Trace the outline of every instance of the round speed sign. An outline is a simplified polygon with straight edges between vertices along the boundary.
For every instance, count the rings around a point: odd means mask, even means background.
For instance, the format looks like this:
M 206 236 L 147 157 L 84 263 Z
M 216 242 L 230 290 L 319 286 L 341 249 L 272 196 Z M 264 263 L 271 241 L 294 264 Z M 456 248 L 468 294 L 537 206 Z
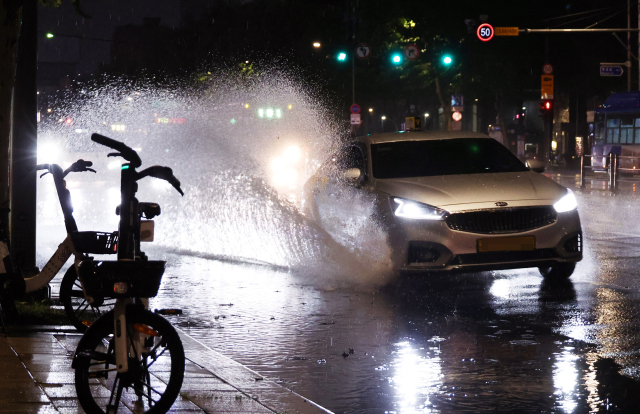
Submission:
M 487 23 L 484 23 L 479 26 L 477 30 L 477 35 L 480 40 L 486 42 L 492 39 L 494 35 L 494 27 Z

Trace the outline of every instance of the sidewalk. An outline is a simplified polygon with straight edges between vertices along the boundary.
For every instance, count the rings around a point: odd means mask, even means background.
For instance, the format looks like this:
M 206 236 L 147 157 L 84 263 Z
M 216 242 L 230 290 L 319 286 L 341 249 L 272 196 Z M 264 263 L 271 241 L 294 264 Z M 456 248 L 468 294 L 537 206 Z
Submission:
M 0 413 L 84 413 L 76 397 L 74 382 L 74 371 L 71 367 L 71 360 L 80 336 L 72 327 L 42 326 L 19 330 L 9 330 L 6 336 L 0 336 Z M 183 413 L 293 413 L 325 414 L 331 412 L 266 378 L 198 342 L 178 329 L 184 346 L 187 360 L 184 380 L 180 394 L 170 412 Z

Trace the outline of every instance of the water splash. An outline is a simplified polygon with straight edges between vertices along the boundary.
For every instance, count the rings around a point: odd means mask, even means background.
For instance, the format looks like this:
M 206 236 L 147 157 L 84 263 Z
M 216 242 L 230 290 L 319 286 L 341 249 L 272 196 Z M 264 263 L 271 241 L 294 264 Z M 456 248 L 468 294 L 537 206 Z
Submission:
M 113 211 L 117 198 L 119 162 L 106 157 L 107 149 L 91 142 L 90 133 L 99 132 L 124 142 L 139 151 L 145 167 L 156 164 L 169 165 L 182 183 L 186 195 L 182 199 L 170 187 L 159 181 L 141 182 L 138 198 L 142 201 L 157 201 L 163 206 L 163 215 L 157 219 L 156 243 L 169 248 L 233 260 L 264 263 L 293 270 L 324 286 L 337 287 L 347 284 L 376 285 L 385 283 L 391 272 L 385 238 L 373 222 L 357 215 L 368 211 L 365 199 L 358 214 L 346 210 L 340 215 L 348 232 L 328 232 L 300 212 L 303 183 L 326 156 L 338 146 L 346 131 L 330 110 L 330 103 L 313 88 L 296 81 L 295 76 L 271 68 L 253 77 L 224 70 L 212 71 L 207 81 L 195 87 L 136 85 L 123 81 L 111 81 L 101 85 L 85 85 L 76 96 L 63 99 L 55 105 L 55 112 L 39 126 L 39 162 L 56 162 L 65 165 L 80 157 L 93 161 L 100 173 L 95 176 L 71 177 L 68 181 L 79 190 L 72 191 L 81 230 L 115 225 Z M 53 220 L 50 213 L 40 209 L 42 219 Z

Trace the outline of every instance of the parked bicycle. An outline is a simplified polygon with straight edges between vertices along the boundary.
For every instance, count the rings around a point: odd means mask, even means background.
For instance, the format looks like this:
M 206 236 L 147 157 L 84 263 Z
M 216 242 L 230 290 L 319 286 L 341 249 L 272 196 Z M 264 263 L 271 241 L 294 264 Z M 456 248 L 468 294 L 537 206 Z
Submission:
M 150 261 L 140 249 L 141 234 L 149 235 L 153 230 L 153 224 L 148 220 L 160 214 L 160 206 L 152 203 L 139 203 L 135 196 L 139 181 L 149 175 L 167 181 L 182 195 L 180 184 L 169 167 L 155 166 L 137 172 L 142 163 L 137 153 L 123 143 L 98 134 L 93 134 L 91 140 L 118 151 L 107 156 L 122 156 L 127 162 L 121 166 L 121 203 L 117 210 L 120 217 L 119 224 L 118 261 L 84 260 L 79 267 L 79 275 L 87 295 L 96 298 L 116 298 L 114 309 L 103 315 L 90 326 L 81 339 L 75 353 L 72 366 L 75 370 L 75 383 L 77 395 L 82 408 L 89 413 L 116 413 L 122 404 L 134 412 L 163 413 L 168 411 L 178 395 L 183 381 L 185 362 L 184 350 L 178 334 L 169 322 L 159 315 L 180 313 L 180 310 L 162 310 L 155 313 L 148 310 L 148 298 L 156 296 L 164 273 L 165 261 Z
M 58 164 L 41 164 L 36 166 L 36 170 L 47 170 L 40 178 L 50 173 L 53 178 L 62 212 L 67 233 L 66 237 L 40 272 L 33 277 L 23 278 L 22 272 L 11 262 L 7 233 L 8 217 L 9 209 L 3 209 L 0 239 L 5 258 L 3 262 L 4 267 L 3 278 L 5 282 L 1 293 L 5 309 L 14 310 L 13 301 L 27 293 L 32 293 L 46 286 L 58 273 L 73 254 L 75 263 L 66 271 L 60 286 L 60 299 L 64 306 L 67 315 L 72 325 L 82 332 L 107 309 L 112 308 L 115 303 L 85 296 L 80 283 L 77 278 L 77 266 L 91 254 L 116 254 L 117 233 L 106 233 L 89 231 L 85 232 L 79 232 L 74 218 L 70 192 L 66 187 L 65 177 L 72 172 L 96 172 L 91 168 L 92 162 L 80 159 L 64 170 Z M 76 240 L 83 240 L 82 249 L 75 248 Z

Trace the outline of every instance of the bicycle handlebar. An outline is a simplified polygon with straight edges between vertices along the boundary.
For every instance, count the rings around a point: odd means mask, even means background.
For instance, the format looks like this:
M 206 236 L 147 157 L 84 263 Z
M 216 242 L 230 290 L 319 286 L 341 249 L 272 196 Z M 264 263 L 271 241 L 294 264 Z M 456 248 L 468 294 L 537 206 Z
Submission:
M 119 153 L 108 154 L 108 156 L 121 156 L 130 162 L 131 166 L 135 168 L 140 167 L 142 161 L 136 151 L 121 142 L 93 132 L 91 139 L 93 141 L 119 151 Z M 180 186 L 180 181 L 174 176 L 171 168 L 160 166 L 153 166 L 137 173 L 135 180 L 137 181 L 148 176 L 152 176 L 167 181 L 183 196 L 185 196 Z
M 141 166 L 141 160 L 139 156 L 136 151 L 129 147 L 125 144 L 121 142 L 96 133 L 91 134 L 91 140 L 100 144 L 111 148 L 119 152 L 117 153 L 111 153 L 107 156 L 121 156 L 130 163 L 132 167 L 137 168 Z
M 41 177 L 49 173 L 53 174 L 55 177 L 59 175 L 59 178 L 63 178 L 71 172 L 79 172 L 90 171 L 96 173 L 95 169 L 89 168 L 94 164 L 90 161 L 79 159 L 66 169 L 63 172 L 59 165 L 55 164 L 40 164 L 36 165 L 36 170 L 42 170 L 46 169 L 48 171 L 41 175 Z
M 138 173 L 138 180 L 147 176 L 150 176 L 164 180 L 168 182 L 184 197 L 184 194 L 180 187 L 180 181 L 174 176 L 171 168 L 156 165 L 148 168 Z
M 85 161 L 81 159 L 79 159 L 79 160 L 75 162 L 64 171 L 63 176 L 63 177 L 67 175 L 68 173 L 73 172 L 79 172 L 90 171 L 96 173 L 95 169 L 89 168 L 94 164 L 90 161 Z

